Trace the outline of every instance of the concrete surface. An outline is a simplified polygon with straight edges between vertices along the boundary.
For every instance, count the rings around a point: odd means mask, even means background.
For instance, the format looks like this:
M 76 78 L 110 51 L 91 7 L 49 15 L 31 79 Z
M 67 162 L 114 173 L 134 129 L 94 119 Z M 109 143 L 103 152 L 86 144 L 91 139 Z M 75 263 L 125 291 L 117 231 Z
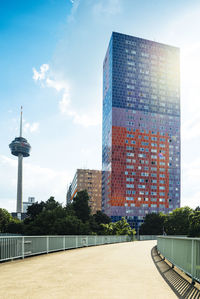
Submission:
M 46 299 L 51 298 L 86 299 L 108 299 L 141 298 L 164 299 L 177 298 L 158 272 L 151 258 L 151 250 L 157 241 L 135 241 L 137 242 L 123 243 L 76 249 L 28 258 L 24 260 L 19 260 L 0 264 L 0 298 L 12 298 L 19 299 L 29 298 Z

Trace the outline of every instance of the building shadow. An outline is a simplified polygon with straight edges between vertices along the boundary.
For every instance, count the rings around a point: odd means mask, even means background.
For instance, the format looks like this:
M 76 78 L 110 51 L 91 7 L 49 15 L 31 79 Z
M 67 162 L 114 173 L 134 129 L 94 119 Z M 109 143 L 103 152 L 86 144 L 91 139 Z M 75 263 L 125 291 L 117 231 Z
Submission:
M 177 296 L 178 298 L 182 298 L 199 299 L 200 297 L 200 290 L 197 288 L 189 281 L 182 276 L 176 271 L 166 262 L 164 261 L 157 251 L 157 247 L 156 246 L 152 248 L 151 253 L 152 259 L 157 269 L 161 275 L 167 283 Z

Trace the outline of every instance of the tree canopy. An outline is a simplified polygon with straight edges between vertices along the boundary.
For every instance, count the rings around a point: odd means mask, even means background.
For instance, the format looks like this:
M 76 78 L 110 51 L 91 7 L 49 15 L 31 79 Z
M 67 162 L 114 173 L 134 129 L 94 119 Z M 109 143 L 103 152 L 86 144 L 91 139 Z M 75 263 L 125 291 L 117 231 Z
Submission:
M 46 202 L 35 203 L 28 207 L 27 215 L 28 217 L 23 221 L 21 221 L 12 217 L 9 212 L 4 209 L 0 208 L 0 233 L 14 233 L 30 235 L 81 235 L 85 234 L 108 235 L 125 235 L 134 236 L 136 229 L 132 229 L 124 218 L 118 222 L 112 223 L 110 218 L 105 214 L 98 210 L 93 216 L 89 205 L 89 197 L 86 191 L 77 192 L 77 195 L 72 203 L 63 208 L 59 202 L 55 201 L 54 197 L 50 197 Z M 188 207 L 175 209 L 171 214 L 153 213 L 147 214 L 144 219 L 144 223 L 140 227 L 139 233 L 145 235 L 161 235 L 165 233 L 168 235 L 184 235 L 192 237 L 200 237 L 200 208 L 198 207 L 194 210 Z
M 140 234 L 143 235 L 159 235 L 163 234 L 164 226 L 164 221 L 165 219 L 164 214 L 160 213 L 149 213 L 151 214 L 147 214 L 144 220 L 144 223 L 141 225 L 140 230 Z
M 107 224 L 101 224 L 104 229 L 105 233 L 105 235 L 128 235 L 132 237 L 136 234 L 136 232 L 134 228 L 132 229 L 123 216 L 122 219 L 116 222 L 111 222 Z
M 200 212 L 198 207 L 194 210 L 186 206 L 187 207 L 178 208 L 172 211 L 171 213 L 167 214 L 158 213 L 158 214 L 151 213 L 146 215 L 144 219 L 144 223 L 140 226 L 140 234 L 146 235 L 151 234 L 162 235 L 163 233 L 169 235 L 181 235 L 197 237 L 200 236 Z

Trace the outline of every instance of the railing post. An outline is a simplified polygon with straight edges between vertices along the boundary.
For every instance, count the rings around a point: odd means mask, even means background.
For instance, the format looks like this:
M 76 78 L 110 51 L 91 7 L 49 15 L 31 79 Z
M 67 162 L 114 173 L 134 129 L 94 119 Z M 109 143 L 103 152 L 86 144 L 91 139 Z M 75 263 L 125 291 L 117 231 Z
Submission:
M 46 240 L 47 250 L 47 255 L 49 252 L 49 237 L 48 235 Z
M 63 236 L 63 250 L 65 250 L 65 236 Z
M 22 257 L 24 260 L 24 235 L 22 238 Z
M 196 245 L 195 247 L 196 243 L 195 240 L 192 240 L 191 256 L 191 270 L 192 278 L 192 282 L 193 284 L 195 280 L 194 279 L 196 275 Z
M 78 237 L 76 235 L 76 249 L 78 246 Z

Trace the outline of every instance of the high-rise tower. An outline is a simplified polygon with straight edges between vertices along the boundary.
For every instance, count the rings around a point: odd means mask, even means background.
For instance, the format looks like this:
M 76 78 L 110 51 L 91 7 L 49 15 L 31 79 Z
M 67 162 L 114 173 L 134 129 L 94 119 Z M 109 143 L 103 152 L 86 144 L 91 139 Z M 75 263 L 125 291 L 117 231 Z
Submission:
M 180 106 L 179 49 L 175 47 L 135 37 L 113 32 L 105 58 L 103 66 L 103 129 L 102 152 L 102 210 L 115 221 L 120 220 L 123 215 L 130 223 L 134 223 L 137 229 L 147 213 L 156 212 L 167 213 L 180 206 Z
M 10 150 L 13 155 L 18 156 L 18 171 L 17 190 L 17 203 L 16 210 L 18 218 L 21 218 L 22 208 L 22 179 L 23 161 L 23 157 L 27 157 L 30 155 L 30 151 L 31 147 L 30 145 L 25 138 L 22 137 L 22 107 L 21 107 L 20 126 L 20 136 L 15 138 L 9 145 Z

